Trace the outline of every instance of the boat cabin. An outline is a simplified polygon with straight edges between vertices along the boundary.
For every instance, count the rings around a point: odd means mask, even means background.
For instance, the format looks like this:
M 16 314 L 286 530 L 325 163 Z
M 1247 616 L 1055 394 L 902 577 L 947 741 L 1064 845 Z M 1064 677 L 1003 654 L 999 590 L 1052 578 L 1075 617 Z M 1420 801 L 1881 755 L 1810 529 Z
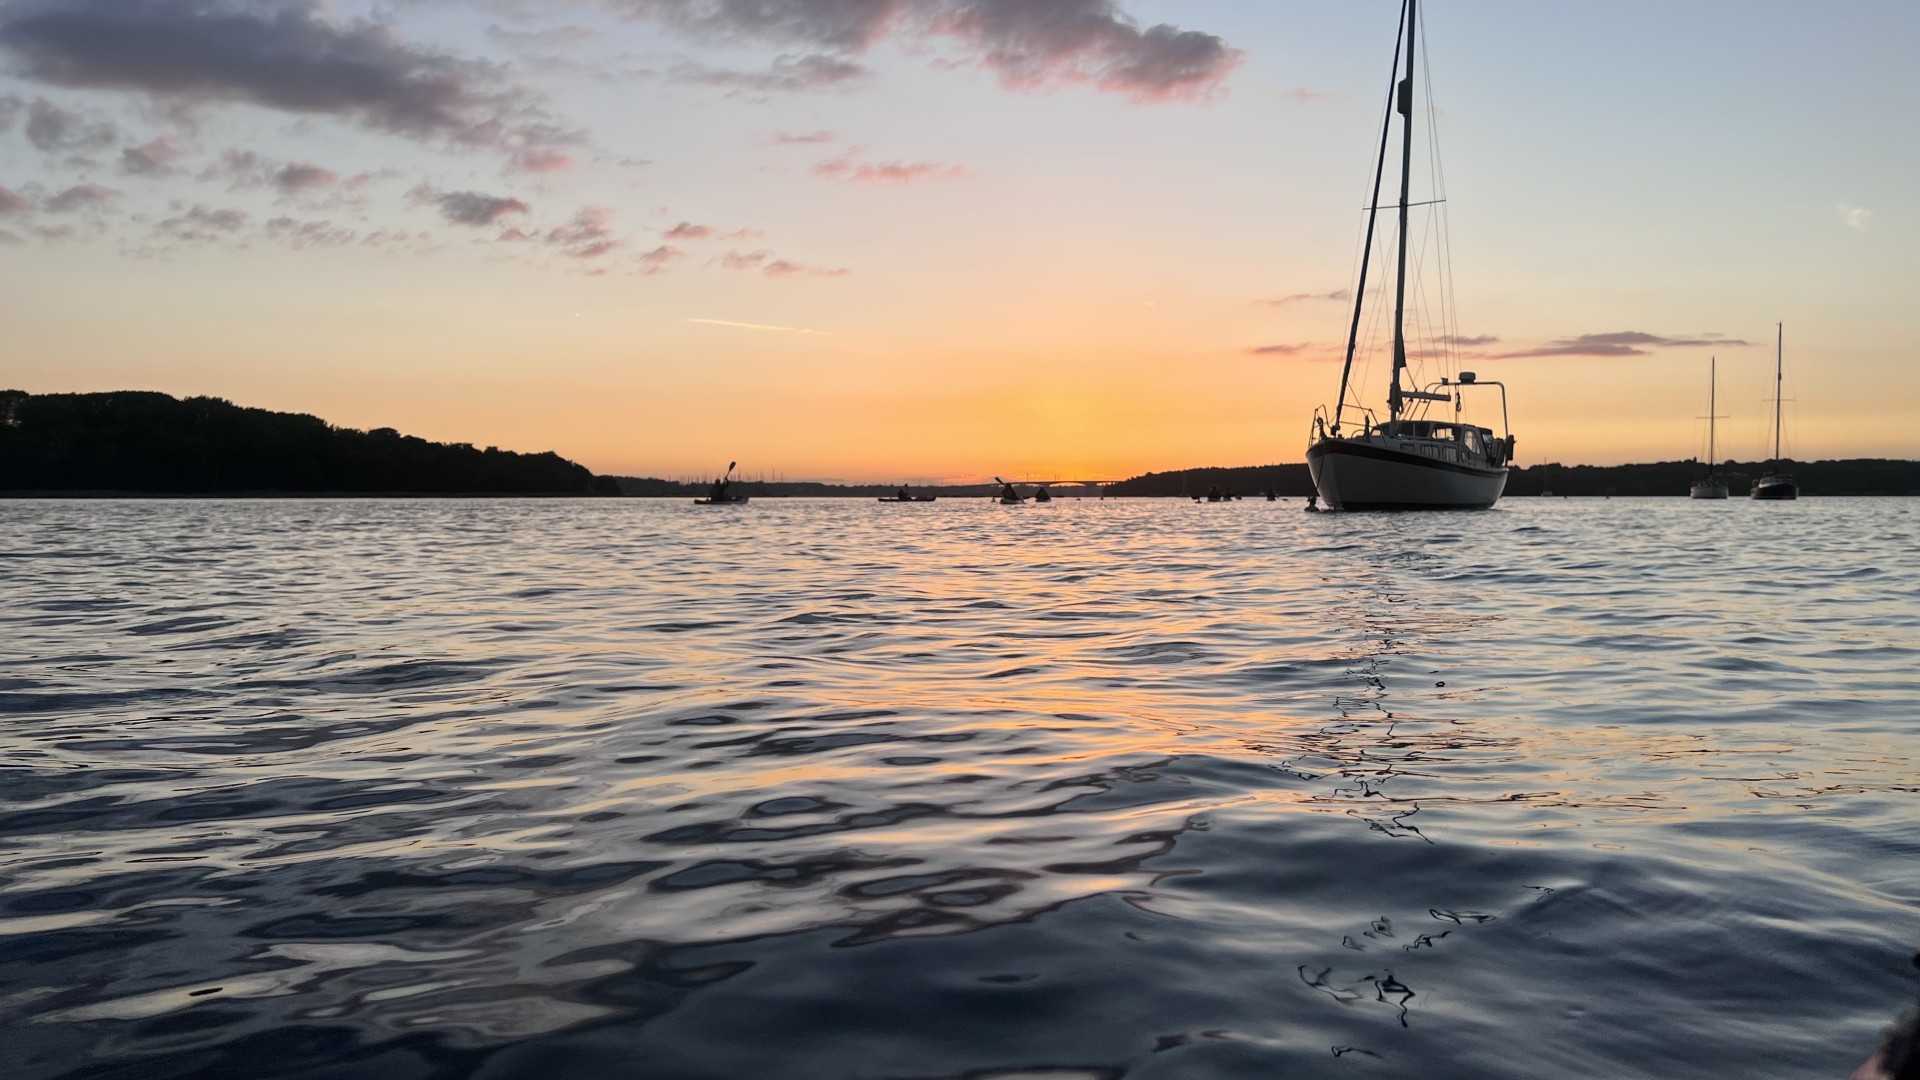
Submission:
M 1506 448 L 1504 441 L 1495 437 L 1491 429 L 1460 423 L 1417 420 L 1402 420 L 1378 423 L 1373 433 L 1383 441 L 1403 451 L 1417 453 L 1441 460 L 1476 464 L 1487 461 L 1497 466 L 1504 459 Z

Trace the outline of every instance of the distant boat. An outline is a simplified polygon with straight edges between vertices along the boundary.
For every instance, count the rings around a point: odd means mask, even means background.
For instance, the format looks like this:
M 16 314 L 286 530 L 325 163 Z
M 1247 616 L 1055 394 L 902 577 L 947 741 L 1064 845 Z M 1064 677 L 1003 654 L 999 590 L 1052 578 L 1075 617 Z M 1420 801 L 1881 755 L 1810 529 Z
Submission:
M 1049 503 L 1054 500 L 1047 488 L 1043 484 L 1032 497 L 1033 501 L 1037 503 Z
M 1504 425 L 1506 405 L 1505 386 L 1496 382 L 1479 383 L 1472 372 L 1461 372 L 1457 384 L 1444 378 L 1426 389 L 1403 387 L 1402 376 L 1408 365 L 1406 312 L 1411 171 L 1414 158 L 1413 125 L 1418 0 L 1405 0 L 1405 23 L 1394 59 L 1393 103 L 1401 119 L 1401 171 L 1398 204 L 1398 257 L 1387 421 L 1378 421 L 1372 411 L 1348 403 L 1348 389 L 1360 330 L 1388 147 L 1392 139 L 1392 113 L 1386 117 L 1376 172 L 1339 394 L 1330 424 L 1324 406 L 1315 413 L 1307 461 L 1318 495 L 1330 510 L 1478 509 L 1492 507 L 1504 490 L 1514 443 L 1511 433 L 1496 438 L 1491 429 L 1460 422 L 1461 390 L 1481 385 L 1500 386 Z M 1453 403 L 1454 418 L 1437 420 L 1427 417 L 1429 403 Z M 1356 431 L 1344 433 L 1344 411 L 1351 406 L 1359 413 Z M 1404 45 L 1405 73 L 1399 72 Z
M 715 498 L 697 498 L 693 500 L 694 504 L 700 506 L 736 506 L 748 504 L 750 497 L 743 495 L 727 495 Z
M 1754 482 L 1749 496 L 1754 500 L 1785 501 L 1797 499 L 1798 489 L 1792 477 L 1780 470 L 1783 384 L 1783 324 L 1777 324 L 1776 361 L 1776 382 L 1773 456 L 1770 462 L 1770 472 Z
M 1714 473 L 1716 461 L 1715 432 L 1716 410 L 1715 406 L 1717 385 L 1716 372 L 1717 358 L 1710 358 L 1710 402 L 1708 418 L 1709 424 L 1708 471 L 1706 477 L 1692 484 L 1690 490 L 1690 498 L 1698 500 L 1726 500 L 1729 496 L 1728 484 Z
M 876 500 L 881 503 L 931 503 L 937 501 L 938 496 L 924 495 L 907 495 L 903 496 L 880 497 Z

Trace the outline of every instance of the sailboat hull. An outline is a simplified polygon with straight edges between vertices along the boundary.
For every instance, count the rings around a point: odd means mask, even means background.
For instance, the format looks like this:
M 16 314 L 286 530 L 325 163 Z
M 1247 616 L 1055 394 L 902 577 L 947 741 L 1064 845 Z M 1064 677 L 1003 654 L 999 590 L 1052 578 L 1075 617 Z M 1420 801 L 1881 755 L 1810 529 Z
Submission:
M 1697 500 L 1725 500 L 1729 498 L 1729 490 L 1726 484 L 1715 481 L 1701 481 L 1691 486 L 1690 493 L 1690 498 Z
M 1766 501 L 1788 501 L 1797 499 L 1797 486 L 1790 478 L 1770 476 L 1756 481 L 1750 493 L 1751 499 Z
M 1508 470 L 1441 461 L 1419 454 L 1351 439 L 1326 438 L 1315 443 L 1307 452 L 1309 469 L 1321 502 L 1329 509 L 1351 511 L 1385 510 L 1389 511 L 1481 509 L 1492 507 L 1504 491 Z

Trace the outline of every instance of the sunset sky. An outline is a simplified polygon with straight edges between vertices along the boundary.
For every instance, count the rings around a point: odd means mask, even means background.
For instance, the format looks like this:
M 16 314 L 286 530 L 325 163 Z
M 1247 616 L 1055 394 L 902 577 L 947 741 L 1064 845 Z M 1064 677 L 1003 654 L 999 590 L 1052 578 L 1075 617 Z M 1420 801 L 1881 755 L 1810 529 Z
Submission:
M 790 479 L 1118 478 L 1152 469 L 1302 460 L 1313 408 L 1333 398 L 1400 2 L 1395 0 L 0 0 L 0 386 L 37 392 L 148 389 L 200 395 L 446 440 L 561 453 L 605 474 L 691 476 L 726 465 Z M 1786 324 L 1788 450 L 1798 458 L 1920 457 L 1920 245 L 1910 188 L 1920 171 L 1909 52 L 1920 31 L 1914 2 L 1432 0 L 1424 5 L 1450 223 L 1457 334 L 1470 369 L 1509 384 L 1520 463 L 1650 461 L 1701 454 L 1709 356 L 1719 357 L 1722 456 L 1764 457 L 1775 322 Z

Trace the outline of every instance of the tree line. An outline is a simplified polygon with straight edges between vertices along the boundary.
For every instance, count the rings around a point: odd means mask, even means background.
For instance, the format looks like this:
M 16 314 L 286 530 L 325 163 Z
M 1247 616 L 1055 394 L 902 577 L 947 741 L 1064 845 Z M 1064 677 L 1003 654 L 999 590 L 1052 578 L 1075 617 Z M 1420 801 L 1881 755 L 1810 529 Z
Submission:
M 243 407 L 216 397 L 175 398 L 164 393 L 132 391 L 77 394 L 39 394 L 0 390 L 0 490 L 18 493 L 241 494 L 575 495 L 618 494 L 617 484 L 551 452 L 530 454 L 430 441 L 385 428 L 368 431 L 336 427 L 314 416 Z

